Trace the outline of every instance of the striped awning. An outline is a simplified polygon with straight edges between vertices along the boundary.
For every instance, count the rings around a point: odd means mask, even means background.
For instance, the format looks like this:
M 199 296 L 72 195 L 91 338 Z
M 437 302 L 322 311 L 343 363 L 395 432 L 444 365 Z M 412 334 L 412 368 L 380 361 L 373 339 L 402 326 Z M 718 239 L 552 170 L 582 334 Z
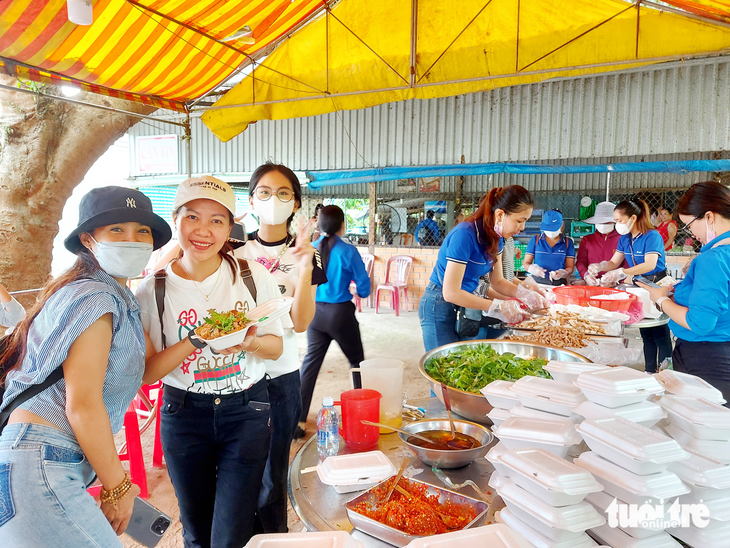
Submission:
M 88 91 L 145 102 L 154 106 L 183 110 L 185 103 L 200 97 L 228 78 L 250 56 L 273 44 L 318 11 L 323 5 L 323 0 L 93 0 L 93 25 L 80 26 L 68 21 L 66 0 L 2 0 L 0 4 L 0 68 L 11 75 L 49 83 L 58 83 L 66 78 Z M 251 39 L 224 40 L 245 26 L 251 29 Z

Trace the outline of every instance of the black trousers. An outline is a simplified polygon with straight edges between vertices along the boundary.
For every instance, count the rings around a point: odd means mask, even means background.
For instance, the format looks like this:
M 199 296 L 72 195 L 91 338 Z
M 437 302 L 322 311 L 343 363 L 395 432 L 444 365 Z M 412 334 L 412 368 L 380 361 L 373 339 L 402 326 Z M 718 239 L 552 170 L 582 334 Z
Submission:
M 658 327 L 640 328 L 639 330 L 643 340 L 643 347 L 645 362 L 645 371 L 651 373 L 655 373 L 659 364 L 667 358 L 672 357 L 672 346 L 671 333 L 668 325 L 656 326 Z
M 720 390 L 727 401 L 726 406 L 730 407 L 730 342 L 693 342 L 677 339 L 673 354 L 673 366 L 674 370 L 698 376 Z
M 363 348 L 360 333 L 359 324 L 355 316 L 356 308 L 352 301 L 341 303 L 329 303 L 317 302 L 315 314 L 307 332 L 308 342 L 308 350 L 300 370 L 301 382 L 302 409 L 299 422 L 306 422 L 309 411 L 318 374 L 328 349 L 333 340 L 337 342 L 350 363 L 350 367 L 359 367 L 360 362 L 364 360 Z M 359 379 L 355 376 L 356 389 L 360 387 Z M 339 394 L 332 394 L 333 398 Z

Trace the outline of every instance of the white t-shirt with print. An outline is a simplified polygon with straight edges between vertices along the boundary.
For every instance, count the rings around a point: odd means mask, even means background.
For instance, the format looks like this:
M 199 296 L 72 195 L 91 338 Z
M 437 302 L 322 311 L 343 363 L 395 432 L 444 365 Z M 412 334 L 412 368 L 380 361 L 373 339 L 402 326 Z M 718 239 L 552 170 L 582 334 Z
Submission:
M 171 346 L 187 337 L 188 331 L 202 324 L 211 307 L 220 312 L 234 309 L 249 311 L 257 306 L 237 270 L 233 286 L 231 269 L 227 261 L 222 261 L 221 266 L 216 272 L 201 282 L 183 279 L 172 271 L 171 264 L 166 267 L 167 273 L 163 320 L 167 345 Z M 265 360 L 248 353 L 225 355 L 215 353 L 208 347 L 195 350 L 182 364 L 162 379 L 165 384 L 183 390 L 200 393 L 228 394 L 247 389 L 263 378 L 266 372 Z M 156 351 L 162 350 L 162 341 L 155 295 L 155 278 L 152 274 L 141 282 L 136 294 L 140 307 L 142 323 L 151 340 Z M 249 265 L 257 292 L 257 303 L 262 304 L 281 295 L 276 282 L 263 266 L 250 261 Z M 259 330 L 258 335 L 283 335 L 281 322 L 277 320 Z M 209 301 L 205 299 L 204 294 L 209 296 Z

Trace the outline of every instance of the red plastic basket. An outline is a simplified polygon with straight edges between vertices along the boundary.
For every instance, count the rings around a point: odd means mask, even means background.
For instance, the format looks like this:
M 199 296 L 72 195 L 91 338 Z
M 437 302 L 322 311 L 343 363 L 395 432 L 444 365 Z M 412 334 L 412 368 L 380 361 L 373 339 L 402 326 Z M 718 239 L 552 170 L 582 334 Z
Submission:
M 607 288 L 580 286 L 565 286 L 553 288 L 553 292 L 556 296 L 557 304 L 568 305 L 591 306 L 610 311 L 628 311 L 631 305 L 637 298 L 636 296 L 623 291 Z M 623 293 L 629 295 L 629 299 L 621 300 L 606 300 L 592 298 L 599 295 L 610 295 L 608 294 Z

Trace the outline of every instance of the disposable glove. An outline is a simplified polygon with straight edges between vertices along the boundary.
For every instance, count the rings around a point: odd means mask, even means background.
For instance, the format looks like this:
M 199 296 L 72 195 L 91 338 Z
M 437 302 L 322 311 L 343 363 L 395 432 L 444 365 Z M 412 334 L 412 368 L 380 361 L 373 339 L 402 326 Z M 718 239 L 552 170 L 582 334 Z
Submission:
M 601 262 L 588 265 L 588 272 L 595 276 L 602 272 L 607 271 L 611 269 L 612 265 L 609 261 L 601 261 Z
M 588 286 L 598 286 L 599 284 L 599 280 L 593 275 L 587 272 L 584 278 L 584 280 Z
M 601 279 L 601 285 L 605 284 L 614 285 L 618 284 L 618 282 L 627 276 L 622 269 L 616 269 L 618 270 L 613 270 L 604 274 Z
M 539 292 L 526 287 L 526 284 L 521 284 L 517 289 L 516 298 L 523 303 L 529 309 L 536 309 L 548 307 L 550 306 L 550 301 Z
M 529 266 L 527 271 L 528 273 L 541 278 L 544 278 L 546 274 L 546 270 L 534 263 Z
M 558 270 L 550 272 L 550 273 L 549 277 L 551 281 L 567 278 L 569 274 L 567 270 L 563 269 L 558 269 Z
M 520 302 L 515 300 L 506 300 L 495 299 L 487 312 L 488 316 L 498 319 L 508 324 L 515 324 L 519 323 L 528 317 Z

